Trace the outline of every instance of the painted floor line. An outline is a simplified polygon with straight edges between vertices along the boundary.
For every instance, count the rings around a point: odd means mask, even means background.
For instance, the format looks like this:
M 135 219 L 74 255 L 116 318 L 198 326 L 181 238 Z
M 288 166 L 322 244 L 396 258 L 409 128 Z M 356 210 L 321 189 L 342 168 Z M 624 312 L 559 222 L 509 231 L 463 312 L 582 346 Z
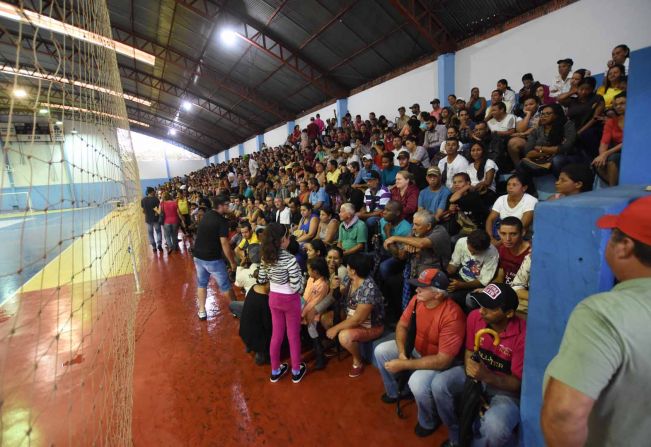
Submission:
M 29 211 L 16 213 L 0 214 L 0 220 L 13 218 L 28 217 L 37 216 L 47 214 L 57 214 L 67 212 L 71 212 L 89 209 L 98 207 L 81 207 L 79 208 L 75 208 L 57 209 L 46 211 Z

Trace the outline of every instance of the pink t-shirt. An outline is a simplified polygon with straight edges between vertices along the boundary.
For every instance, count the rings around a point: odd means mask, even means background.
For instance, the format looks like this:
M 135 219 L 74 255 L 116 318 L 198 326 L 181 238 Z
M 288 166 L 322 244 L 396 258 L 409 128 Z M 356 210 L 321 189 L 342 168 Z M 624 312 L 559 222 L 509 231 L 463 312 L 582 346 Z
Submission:
M 177 205 L 176 201 L 163 201 L 161 204 L 161 208 L 164 213 L 164 224 L 178 224 L 180 223 L 177 211 Z

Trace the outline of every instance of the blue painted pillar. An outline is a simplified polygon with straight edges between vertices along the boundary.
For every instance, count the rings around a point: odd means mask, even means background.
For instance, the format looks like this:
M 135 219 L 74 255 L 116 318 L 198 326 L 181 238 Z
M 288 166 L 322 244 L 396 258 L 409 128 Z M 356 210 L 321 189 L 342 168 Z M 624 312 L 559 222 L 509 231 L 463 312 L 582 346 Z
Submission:
M 260 151 L 262 146 L 264 142 L 264 135 L 262 134 L 260 134 L 256 136 L 256 151 Z
M 651 46 L 643 49 L 632 52 L 630 58 L 630 66 L 627 84 L 627 105 L 625 121 L 624 142 L 620 167 L 620 184 L 651 184 L 651 173 L 649 169 L 651 165 L 651 152 L 647 146 L 651 138 L 651 126 L 649 126 L 648 105 L 651 100 L 651 89 L 648 88 L 651 81 Z
M 245 154 L 244 145 L 245 144 L 241 143 L 238 146 L 238 152 L 240 157 L 244 157 Z
M 439 56 L 437 60 L 438 82 L 438 96 L 440 99 L 442 106 L 447 106 L 447 96 L 455 93 L 455 53 L 447 53 Z
M 295 126 L 295 121 L 292 120 L 287 122 L 287 134 L 290 135 L 292 134 Z
M 335 106 L 336 111 L 337 115 L 337 127 L 341 127 L 343 118 L 348 112 L 348 107 L 347 102 L 348 98 L 340 98 L 342 99 L 337 99 Z

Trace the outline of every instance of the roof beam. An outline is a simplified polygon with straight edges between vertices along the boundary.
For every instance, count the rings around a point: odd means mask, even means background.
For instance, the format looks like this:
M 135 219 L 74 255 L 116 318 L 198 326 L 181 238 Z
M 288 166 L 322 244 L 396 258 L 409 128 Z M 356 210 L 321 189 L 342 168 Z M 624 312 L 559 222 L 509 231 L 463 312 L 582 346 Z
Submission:
M 283 109 L 279 104 L 269 100 L 263 99 L 259 93 L 228 78 L 205 63 L 201 66 L 204 71 L 203 78 L 215 89 L 223 89 L 249 102 L 258 108 L 284 120 L 293 119 L 293 114 Z M 193 71 L 199 61 L 192 57 L 170 47 L 166 47 L 143 36 L 136 32 L 132 33 L 120 27 L 112 26 L 113 38 L 119 42 L 128 43 L 137 48 L 154 55 L 169 64 L 176 66 L 189 73 Z
M 427 40 L 437 54 L 455 51 L 456 47 L 456 43 L 450 34 L 435 14 L 422 0 L 389 0 L 392 6 L 418 31 L 421 36 Z

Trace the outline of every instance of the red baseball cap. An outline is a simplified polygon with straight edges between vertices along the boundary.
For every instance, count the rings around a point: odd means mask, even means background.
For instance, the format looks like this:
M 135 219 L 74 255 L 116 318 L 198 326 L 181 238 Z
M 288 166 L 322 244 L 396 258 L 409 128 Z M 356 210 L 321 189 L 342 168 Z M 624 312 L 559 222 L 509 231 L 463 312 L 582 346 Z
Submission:
M 616 228 L 620 230 L 628 236 L 644 244 L 651 245 L 651 196 L 647 196 L 636 200 L 632 202 L 618 215 L 605 215 L 597 220 L 597 227 L 604 229 L 609 229 Z

